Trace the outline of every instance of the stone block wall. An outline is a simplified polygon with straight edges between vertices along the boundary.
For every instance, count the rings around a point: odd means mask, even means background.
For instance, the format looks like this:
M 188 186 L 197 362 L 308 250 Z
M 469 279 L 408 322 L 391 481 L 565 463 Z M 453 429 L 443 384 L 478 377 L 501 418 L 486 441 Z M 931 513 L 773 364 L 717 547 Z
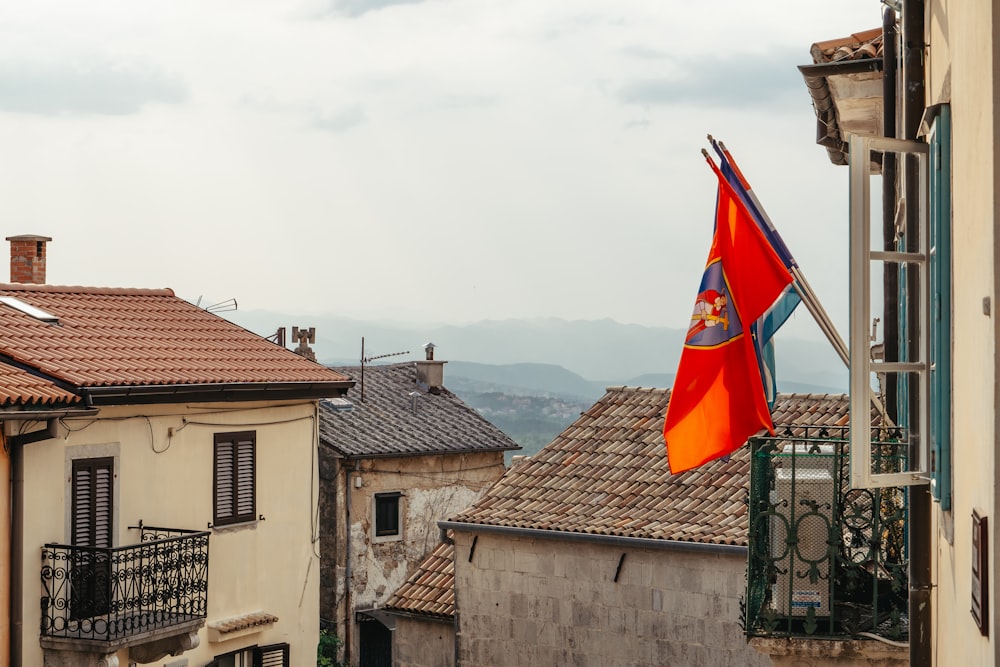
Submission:
M 455 635 L 452 623 L 433 620 L 421 620 L 416 617 L 397 617 L 393 638 L 393 667 L 455 667 Z
M 542 665 L 606 666 L 693 665 L 769 667 L 772 660 L 749 647 L 739 624 L 739 600 L 744 590 L 745 555 L 661 549 L 645 549 L 553 539 L 532 539 L 479 532 L 470 561 L 474 534 L 462 531 L 456 533 L 457 664 L 505 666 Z

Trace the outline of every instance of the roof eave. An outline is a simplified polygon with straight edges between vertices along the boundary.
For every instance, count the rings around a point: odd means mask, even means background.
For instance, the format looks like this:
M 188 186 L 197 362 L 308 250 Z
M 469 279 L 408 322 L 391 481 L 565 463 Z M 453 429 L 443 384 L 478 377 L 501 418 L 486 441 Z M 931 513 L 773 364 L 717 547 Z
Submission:
M 321 443 L 333 450 L 347 461 L 353 460 L 399 458 L 440 455 L 457 454 L 497 453 L 524 449 L 519 445 L 475 448 L 453 448 L 429 450 L 400 451 L 372 453 L 352 453 L 346 452 L 335 444 L 321 438 Z
M 354 381 L 330 381 L 324 382 L 225 383 L 193 384 L 132 385 L 81 387 L 78 391 L 89 399 L 91 405 L 154 404 L 171 403 L 180 401 L 203 402 L 227 402 L 246 401 L 316 399 L 342 396 L 354 385 Z
M 845 136 L 846 132 L 841 126 L 838 108 L 845 100 L 839 99 L 828 84 L 831 77 L 842 77 L 849 78 L 883 72 L 883 60 L 879 58 L 865 58 L 861 59 L 798 66 L 811 96 L 817 120 L 817 136 L 816 143 L 826 148 L 831 162 L 836 165 L 847 165 L 848 147 Z
M 651 538 L 634 537 L 587 533 L 475 523 L 460 521 L 438 521 L 438 527 L 448 530 L 497 534 L 535 539 L 542 538 L 562 541 L 583 542 L 621 547 L 630 547 L 647 549 L 693 551 L 704 553 L 714 553 L 746 556 L 748 546 Z

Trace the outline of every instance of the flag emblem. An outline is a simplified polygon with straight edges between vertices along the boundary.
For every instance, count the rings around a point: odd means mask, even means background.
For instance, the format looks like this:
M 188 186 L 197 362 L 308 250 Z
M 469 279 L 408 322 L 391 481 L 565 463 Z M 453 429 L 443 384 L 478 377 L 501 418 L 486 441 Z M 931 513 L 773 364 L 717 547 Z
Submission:
M 685 342 L 687 346 L 712 347 L 725 343 L 742 333 L 742 326 L 736 313 L 730 305 L 730 294 L 720 261 L 715 261 L 706 268 L 695 304 Z

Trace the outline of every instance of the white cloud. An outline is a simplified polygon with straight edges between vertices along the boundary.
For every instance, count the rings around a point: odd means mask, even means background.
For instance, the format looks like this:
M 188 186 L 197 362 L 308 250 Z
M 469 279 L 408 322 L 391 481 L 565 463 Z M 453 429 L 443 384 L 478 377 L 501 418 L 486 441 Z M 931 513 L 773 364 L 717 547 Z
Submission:
M 708 248 L 715 196 L 711 176 L 699 153 L 709 131 L 727 141 L 820 295 L 841 323 L 846 324 L 846 263 L 828 261 L 846 254 L 846 174 L 828 164 L 825 151 L 814 145 L 814 115 L 795 65 L 807 62 L 810 43 L 878 25 L 878 5 L 870 0 L 844 0 L 834 13 L 787 0 L 764 3 L 582 0 L 566 2 L 429 0 L 413 4 L 358 3 L 352 17 L 307 0 L 293 7 L 263 0 L 78 3 L 43 1 L 0 7 L 0 108 L 23 111 L 0 116 L 2 215 L 10 234 L 37 233 L 53 236 L 48 271 L 52 282 L 173 287 L 182 297 L 237 298 L 242 309 L 263 308 L 461 321 L 550 315 L 576 319 L 604 318 L 671 326 L 688 316 Z M 79 62 L 91 68 L 63 91 Z

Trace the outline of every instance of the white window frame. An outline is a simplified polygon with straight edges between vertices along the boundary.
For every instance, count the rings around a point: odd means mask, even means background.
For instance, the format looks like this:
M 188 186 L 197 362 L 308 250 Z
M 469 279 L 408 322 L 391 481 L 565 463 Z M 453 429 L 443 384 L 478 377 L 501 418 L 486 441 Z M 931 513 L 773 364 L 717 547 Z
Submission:
M 929 287 L 928 264 L 928 166 L 929 147 L 926 143 L 879 137 L 851 135 L 850 140 L 850 350 L 850 459 L 851 487 L 870 488 L 924 484 L 929 482 L 928 463 L 929 425 L 928 414 L 929 370 L 928 301 Z M 870 215 L 872 163 L 871 156 L 873 152 L 917 155 L 918 170 L 917 177 L 918 201 L 907 205 L 914 207 L 919 218 L 917 252 L 898 252 L 872 248 Z M 909 296 L 909 302 L 919 310 L 915 350 L 910 350 L 906 362 L 875 361 L 871 357 L 869 330 L 872 321 L 871 300 L 871 265 L 873 261 L 904 263 L 917 270 L 918 294 Z M 881 407 L 881 399 L 871 385 L 872 372 L 914 376 L 918 378 L 919 412 L 915 426 L 907 436 L 919 438 L 916 449 L 918 460 L 904 472 L 888 473 L 873 473 L 870 423 L 872 406 Z
M 405 515 L 405 494 L 401 491 L 386 491 L 376 493 L 372 496 L 371 501 L 372 520 L 371 521 L 371 533 L 373 543 L 382 543 L 402 541 L 404 537 Z M 397 528 L 396 532 L 382 535 L 378 535 L 378 501 L 381 499 L 392 499 L 393 497 L 396 501 L 397 517 Z

